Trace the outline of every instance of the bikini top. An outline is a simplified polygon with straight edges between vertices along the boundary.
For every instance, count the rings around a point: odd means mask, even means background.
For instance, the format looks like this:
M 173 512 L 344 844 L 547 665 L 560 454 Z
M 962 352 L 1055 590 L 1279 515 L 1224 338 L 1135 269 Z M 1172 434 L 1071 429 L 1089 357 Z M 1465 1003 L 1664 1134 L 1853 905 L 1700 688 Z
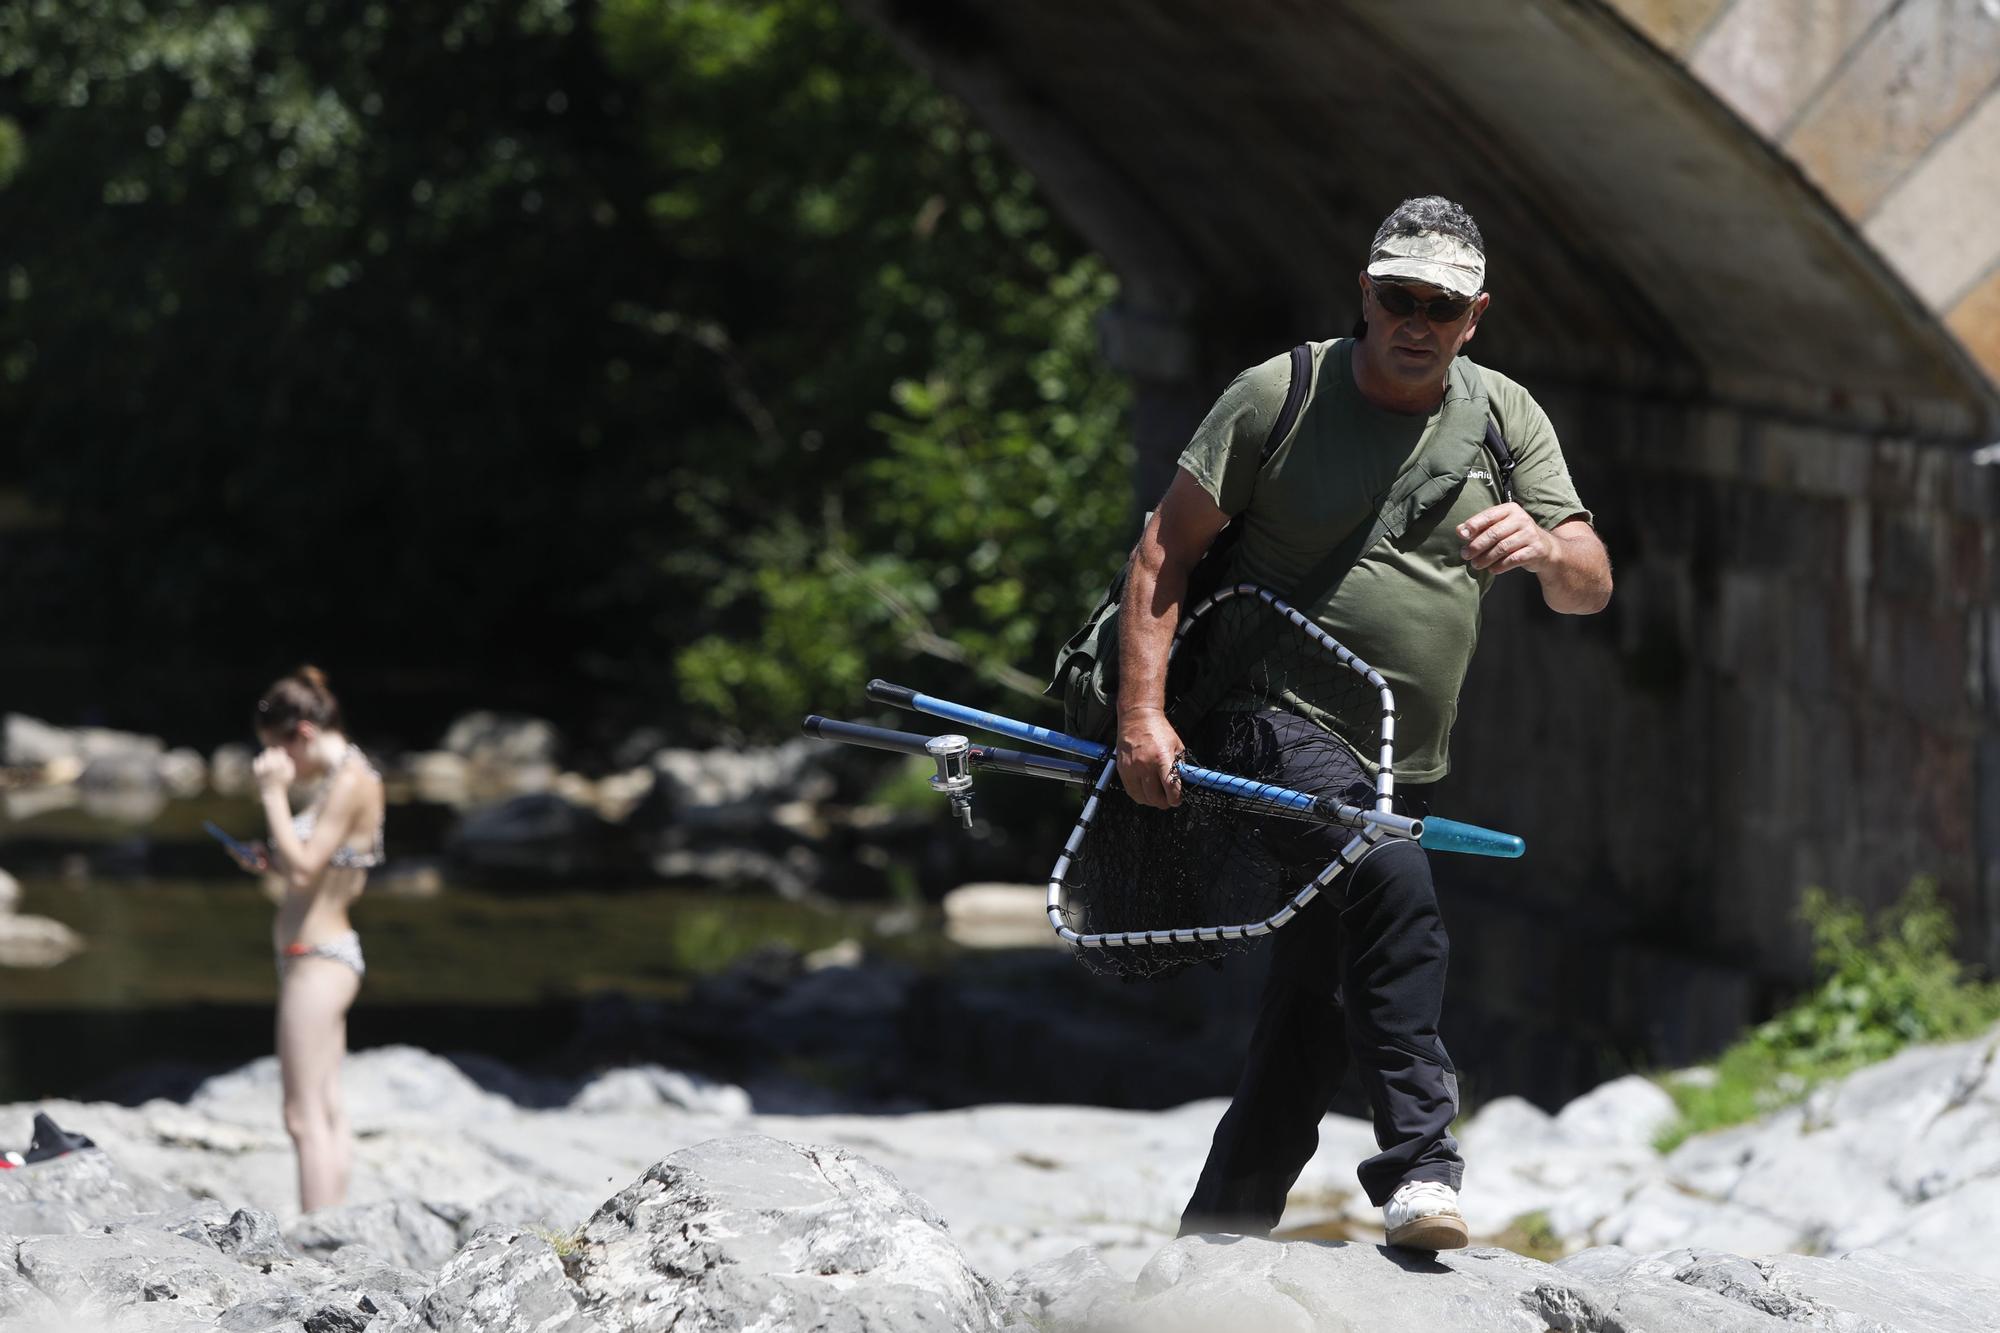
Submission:
M 312 803 L 293 817 L 293 832 L 301 843 L 309 841 L 315 829 L 321 805 L 331 790 L 334 776 L 349 760 L 358 760 L 371 775 L 379 776 L 358 746 L 350 742 L 343 756 L 330 769 Z M 368 869 L 382 864 L 385 859 L 384 827 L 378 822 L 372 849 L 358 850 L 344 843 L 336 848 L 329 859 L 330 867 L 348 869 Z

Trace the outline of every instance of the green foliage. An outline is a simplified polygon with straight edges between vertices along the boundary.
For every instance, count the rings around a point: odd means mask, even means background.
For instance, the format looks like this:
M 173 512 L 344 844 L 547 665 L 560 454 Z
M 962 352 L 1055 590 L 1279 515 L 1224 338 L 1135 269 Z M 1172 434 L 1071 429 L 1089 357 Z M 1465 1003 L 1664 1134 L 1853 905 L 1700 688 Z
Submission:
M 26 153 L 25 141 L 18 123 L 8 117 L 0 116 L 0 190 L 4 190 L 25 164 Z
M 1535 1210 L 1515 1217 L 1500 1233 L 1490 1238 L 1490 1243 L 1543 1262 L 1555 1262 L 1568 1251 L 1546 1210 Z
M 1038 691 L 1053 645 L 1092 602 L 1129 537 L 1122 389 L 1091 357 L 1087 316 L 1110 295 L 1111 283 L 1095 260 L 1082 260 L 1035 292 L 1013 292 L 1009 302 L 1024 335 L 1013 349 L 969 330 L 939 330 L 941 363 L 928 379 L 895 385 L 896 411 L 875 416 L 888 450 L 855 473 L 853 483 L 830 493 L 817 528 L 800 529 L 787 517 L 751 545 L 760 556 L 754 579 L 719 579 L 714 600 L 725 607 L 754 596 L 763 612 L 756 637 L 709 636 L 681 655 L 678 666 L 685 691 L 746 731 L 857 697 L 865 679 L 907 662 L 903 677 L 980 698 L 979 680 Z M 1024 382 L 1033 383 L 1036 402 L 1011 406 L 1005 395 Z M 1025 334 L 1035 330 L 1050 340 L 1038 349 Z
M 1920 878 L 1870 926 L 1859 908 L 1835 901 L 1818 888 L 1805 891 L 1799 915 L 1812 929 L 1818 983 L 1814 990 L 1727 1050 L 1716 1063 L 1712 1083 L 1677 1081 L 1667 1085 L 1682 1113 L 1657 1142 L 1664 1152 L 1693 1134 L 1751 1119 L 1801 1098 L 1816 1085 L 1882 1059 L 1915 1042 L 1953 1040 L 1976 1034 L 2000 1017 L 2000 984 L 1969 980 L 1951 950 L 1956 932 L 1948 909 L 1938 901 L 1933 882 Z
M 783 273 L 769 297 L 786 302 L 791 322 L 709 331 L 719 361 L 754 432 L 676 483 L 685 516 L 700 531 L 739 534 L 732 544 L 662 552 L 668 565 L 702 586 L 704 633 L 674 658 L 682 693 L 736 732 L 777 734 L 806 712 L 856 698 L 867 676 L 926 658 L 961 691 L 969 674 L 1025 684 L 1104 578 L 1126 533 L 1125 390 L 1096 356 L 1091 320 L 1116 291 L 1111 276 L 1052 221 L 1029 179 L 954 102 L 906 75 L 822 0 L 747 6 L 703 0 L 615 0 L 602 15 L 608 48 L 619 70 L 649 91 L 645 116 L 666 171 L 652 211 L 688 267 L 722 261 L 714 307 Z M 760 141 L 747 153 L 735 116 L 754 106 Z M 786 367 L 782 382 L 748 373 L 757 363 Z
M 182 732 L 191 712 L 239 727 L 243 696 L 301 658 L 331 665 L 356 716 L 392 728 L 391 698 L 425 731 L 468 696 L 614 729 L 646 716 L 686 733 L 782 734 L 906 657 L 1036 673 L 1125 541 L 1124 392 L 1093 352 L 1090 323 L 1114 285 L 986 133 L 831 0 L 412 0 L 396 5 L 0 0 L 0 187 L 36 207 L 0 209 L 1 483 L 58 524 L 49 545 L 0 562 L 0 596 L 30 653 L 0 664 L 0 685 L 63 680 L 97 698 L 146 698 Z
M 575 679 L 578 646 L 607 647 L 584 623 L 617 583 L 623 533 L 648 520 L 654 402 L 608 372 L 640 361 L 646 340 L 609 316 L 616 301 L 656 299 L 629 101 L 605 69 L 593 35 L 554 0 L 418 0 L 396 5 L 0 0 L 0 112 L 21 125 L 26 155 L 0 217 L 11 299 L 0 310 L 0 408 L 15 428 L 0 437 L 0 475 L 60 520 L 51 543 L 0 566 L 0 592 L 36 653 L 70 644 L 86 700 L 152 700 L 181 729 L 207 706 L 239 728 L 244 696 L 283 663 L 311 657 L 331 664 L 361 716 L 383 724 L 367 694 L 475 679 L 496 702 L 537 703 L 551 680 Z M 64 677 L 68 661 L 42 659 L 35 680 Z
M 852 937 L 853 923 L 830 916 L 816 916 L 809 912 L 780 913 L 743 911 L 741 904 L 692 906 L 679 916 L 664 939 L 669 968 L 685 976 L 701 976 L 718 972 L 751 952 L 777 944 L 786 945 L 805 953 L 831 946 Z

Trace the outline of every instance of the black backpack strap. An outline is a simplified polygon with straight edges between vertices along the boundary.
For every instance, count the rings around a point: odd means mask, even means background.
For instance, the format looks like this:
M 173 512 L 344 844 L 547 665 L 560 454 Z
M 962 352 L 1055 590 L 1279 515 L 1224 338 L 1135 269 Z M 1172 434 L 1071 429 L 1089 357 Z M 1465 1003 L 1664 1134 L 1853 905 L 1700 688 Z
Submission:
M 1512 502 L 1515 498 L 1511 479 L 1517 463 L 1493 416 L 1489 412 L 1485 433 L 1485 444 L 1493 456 L 1499 475 L 1499 488 L 1503 502 Z
M 1122 600 L 1132 565 L 1128 557 L 1087 622 L 1056 653 L 1056 676 L 1043 694 L 1064 700 L 1064 722 L 1074 734 L 1095 739 L 1108 731 L 1108 699 L 1094 702 L 1092 680 L 1100 656 L 1116 668 L 1116 609 Z M 1284 392 L 1284 399 L 1256 462 L 1259 477 L 1291 432 L 1312 391 L 1312 343 L 1302 342 L 1292 349 L 1292 380 Z M 1216 574 L 1243 533 L 1240 524 L 1229 522 L 1189 573 L 1186 600 L 1197 602 L 1210 591 Z M 1083 671 L 1070 671 L 1071 662 L 1082 662 Z M 1201 582 L 1208 575 L 1208 587 Z M 1116 682 L 1116 670 L 1109 677 Z
M 1291 376 L 1285 400 L 1262 449 L 1259 466 L 1260 472 L 1293 428 L 1310 388 L 1313 369 L 1312 347 L 1310 343 L 1303 343 L 1291 350 Z

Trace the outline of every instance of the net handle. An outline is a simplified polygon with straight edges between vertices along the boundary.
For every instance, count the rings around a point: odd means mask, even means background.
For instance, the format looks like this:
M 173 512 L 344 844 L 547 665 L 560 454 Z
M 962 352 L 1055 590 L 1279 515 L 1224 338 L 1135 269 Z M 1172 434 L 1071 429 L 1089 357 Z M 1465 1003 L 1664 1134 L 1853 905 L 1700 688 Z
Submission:
M 817 738 L 867 748 L 927 757 L 932 736 L 810 715 L 804 719 L 803 731 Z M 972 767 L 1087 785 L 1094 781 L 1096 771 L 1088 764 L 1049 756 L 974 744 L 969 756 Z
M 1334 800 L 1182 762 L 1175 766 L 1184 783 L 1269 807 L 1274 812 L 1331 824 L 1374 827 L 1400 838 L 1417 839 L 1423 834 L 1423 821 L 1385 811 L 1363 809 Z M 1104 745 L 1033 724 L 939 698 L 879 679 L 871 681 L 866 690 L 871 699 L 1056 749 L 1104 764 L 1112 759 L 1112 752 Z

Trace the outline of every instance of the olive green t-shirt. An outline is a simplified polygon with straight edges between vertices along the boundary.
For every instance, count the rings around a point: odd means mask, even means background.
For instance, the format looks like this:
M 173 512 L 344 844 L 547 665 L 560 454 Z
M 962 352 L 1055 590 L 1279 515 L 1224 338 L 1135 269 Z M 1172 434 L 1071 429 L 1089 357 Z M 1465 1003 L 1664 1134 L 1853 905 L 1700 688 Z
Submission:
M 1369 403 L 1353 384 L 1350 338 L 1312 345 L 1317 373 L 1313 394 L 1260 477 L 1258 459 L 1290 386 L 1290 356 L 1284 354 L 1240 374 L 1218 400 L 1178 462 L 1243 532 L 1223 577 L 1260 583 L 1290 597 L 1303 576 L 1361 525 L 1371 524 L 1383 495 L 1436 431 L 1445 406 L 1427 418 L 1391 412 Z M 1399 537 L 1382 536 L 1330 593 L 1305 610 L 1330 634 L 1379 671 L 1393 690 L 1397 707 L 1395 774 L 1399 780 L 1424 783 L 1444 776 L 1462 682 L 1477 642 L 1483 597 L 1493 578 L 1462 560 L 1457 525 L 1502 501 L 1491 455 L 1483 449 L 1464 483 L 1413 521 Z M 1545 414 L 1523 388 L 1502 374 L 1465 362 L 1483 384 L 1494 417 L 1517 462 L 1513 477 L 1515 498 L 1542 528 L 1589 516 L 1570 479 L 1555 432 Z M 1366 762 L 1378 758 L 1373 722 L 1362 735 L 1341 727 Z M 1447 380 L 1447 402 L 1463 393 L 1455 378 Z

